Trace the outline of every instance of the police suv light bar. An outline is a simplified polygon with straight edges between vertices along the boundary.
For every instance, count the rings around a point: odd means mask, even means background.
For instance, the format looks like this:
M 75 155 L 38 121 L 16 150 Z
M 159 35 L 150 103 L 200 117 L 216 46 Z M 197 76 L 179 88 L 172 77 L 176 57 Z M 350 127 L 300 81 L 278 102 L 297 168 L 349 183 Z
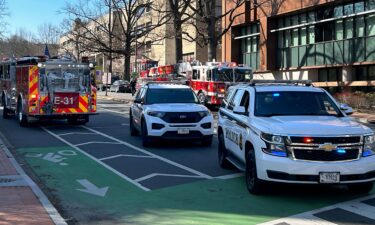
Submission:
M 284 84 L 299 85 L 299 84 L 307 86 L 312 86 L 312 81 L 310 80 L 254 80 L 254 79 L 250 81 L 249 85 L 251 86 L 255 86 L 257 84 L 261 84 L 259 85 L 266 84 Z

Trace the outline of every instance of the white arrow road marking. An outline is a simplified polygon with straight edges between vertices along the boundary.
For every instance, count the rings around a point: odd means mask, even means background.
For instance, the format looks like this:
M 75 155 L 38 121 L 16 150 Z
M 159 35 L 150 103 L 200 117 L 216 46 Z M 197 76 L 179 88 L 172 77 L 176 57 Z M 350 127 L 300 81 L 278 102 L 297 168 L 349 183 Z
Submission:
M 86 179 L 82 179 L 80 180 L 76 180 L 86 189 L 76 189 L 76 190 L 88 193 L 94 195 L 101 196 L 99 197 L 104 197 L 106 194 L 109 188 L 108 186 L 101 188 L 99 188 L 95 185 Z

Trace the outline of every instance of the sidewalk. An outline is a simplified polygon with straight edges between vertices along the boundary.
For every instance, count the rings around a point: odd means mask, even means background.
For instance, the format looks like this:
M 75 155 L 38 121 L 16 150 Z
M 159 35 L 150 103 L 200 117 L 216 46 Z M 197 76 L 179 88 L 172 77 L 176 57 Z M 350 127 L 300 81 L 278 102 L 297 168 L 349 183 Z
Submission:
M 131 93 L 123 93 L 107 92 L 107 96 L 105 96 L 106 92 L 104 91 L 98 91 L 97 93 L 98 99 L 112 100 L 127 103 L 133 101 L 135 96 L 132 96 Z
M 374 114 L 362 113 L 358 112 L 354 112 L 351 116 L 357 120 L 359 122 L 364 123 L 368 123 L 375 124 L 375 112 Z
M 66 224 L 64 220 L 40 189 L 26 174 L 0 139 L 0 225 L 45 225 L 56 224 L 61 225 Z

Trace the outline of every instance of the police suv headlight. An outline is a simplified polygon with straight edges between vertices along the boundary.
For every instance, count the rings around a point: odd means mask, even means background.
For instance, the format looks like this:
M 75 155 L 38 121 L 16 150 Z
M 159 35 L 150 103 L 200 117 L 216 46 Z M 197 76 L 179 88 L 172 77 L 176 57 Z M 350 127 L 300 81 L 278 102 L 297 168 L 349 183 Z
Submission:
M 164 117 L 165 113 L 166 112 L 153 111 L 149 111 L 147 114 L 150 116 L 161 118 Z
M 208 111 L 201 111 L 197 113 L 199 114 L 201 118 L 203 118 L 210 115 L 210 112 Z
M 265 133 L 261 133 L 261 138 L 265 143 L 267 147 L 266 148 L 262 148 L 263 152 L 264 152 L 271 155 L 282 157 L 287 157 L 287 153 L 285 144 L 284 137 L 279 135 L 274 135 Z
M 362 155 L 363 157 L 372 156 L 370 155 L 375 155 L 375 136 L 374 134 L 372 135 L 364 136 L 364 149 Z

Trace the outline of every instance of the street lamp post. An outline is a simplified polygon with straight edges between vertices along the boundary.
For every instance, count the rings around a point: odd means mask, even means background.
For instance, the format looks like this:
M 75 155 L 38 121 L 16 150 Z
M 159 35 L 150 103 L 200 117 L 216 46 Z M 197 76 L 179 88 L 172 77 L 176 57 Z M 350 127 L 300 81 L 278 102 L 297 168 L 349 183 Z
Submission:
M 108 24 L 109 34 L 109 66 L 107 75 L 106 80 L 106 84 L 108 87 L 108 77 L 110 73 L 112 77 L 112 4 L 111 0 L 109 0 L 109 20 Z M 106 88 L 106 91 L 105 96 L 108 96 L 108 88 Z

